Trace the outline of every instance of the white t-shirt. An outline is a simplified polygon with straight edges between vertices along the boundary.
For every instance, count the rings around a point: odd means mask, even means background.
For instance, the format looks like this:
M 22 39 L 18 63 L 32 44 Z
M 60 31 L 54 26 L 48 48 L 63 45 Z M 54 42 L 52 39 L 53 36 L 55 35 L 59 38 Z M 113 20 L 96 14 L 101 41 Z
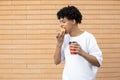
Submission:
M 102 62 L 102 53 L 98 46 L 95 38 L 92 34 L 85 31 L 80 35 L 75 37 L 71 37 L 67 34 L 66 36 L 65 34 L 64 42 L 62 46 L 61 55 L 61 60 L 66 62 L 65 63 L 65 64 L 63 72 L 62 80 L 95 80 L 96 78 L 96 74 L 98 69 L 99 68 L 91 64 L 85 59 L 81 56 L 77 54 L 71 55 L 70 53 L 69 42 L 71 41 L 75 41 L 80 45 L 82 49 L 90 55 L 91 55 L 95 56 L 100 64 L 101 66 Z

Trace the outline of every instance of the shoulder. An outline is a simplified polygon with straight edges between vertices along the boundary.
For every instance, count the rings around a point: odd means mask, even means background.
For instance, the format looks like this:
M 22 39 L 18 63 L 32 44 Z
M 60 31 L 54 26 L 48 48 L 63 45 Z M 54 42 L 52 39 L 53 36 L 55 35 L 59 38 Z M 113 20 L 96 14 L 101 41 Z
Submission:
M 84 31 L 85 35 L 91 36 L 95 36 L 93 34 L 87 31 Z
M 88 43 L 92 42 L 96 42 L 96 40 L 95 36 L 91 33 L 86 31 L 85 34 L 86 39 Z
M 84 37 L 85 36 L 88 38 L 95 38 L 95 37 L 92 33 L 85 31 L 84 33 Z

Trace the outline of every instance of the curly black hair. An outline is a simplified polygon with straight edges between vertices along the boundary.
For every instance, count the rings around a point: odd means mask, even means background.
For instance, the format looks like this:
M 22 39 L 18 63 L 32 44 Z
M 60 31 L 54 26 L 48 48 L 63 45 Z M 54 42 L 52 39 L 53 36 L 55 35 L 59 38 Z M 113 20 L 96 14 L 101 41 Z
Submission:
M 74 20 L 75 18 L 76 23 L 81 23 L 82 17 L 82 15 L 80 11 L 74 6 L 67 6 L 69 7 L 64 7 L 57 12 L 57 17 L 58 19 L 66 17 L 68 20 Z

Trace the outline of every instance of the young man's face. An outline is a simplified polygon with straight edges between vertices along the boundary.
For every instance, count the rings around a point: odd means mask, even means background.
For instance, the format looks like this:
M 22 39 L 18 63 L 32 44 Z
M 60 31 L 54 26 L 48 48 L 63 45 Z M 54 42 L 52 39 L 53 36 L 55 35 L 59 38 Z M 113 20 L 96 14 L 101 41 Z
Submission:
M 59 23 L 60 21 L 60 27 L 64 28 L 65 30 L 65 34 L 67 34 L 71 32 L 73 25 L 73 21 L 75 20 L 69 20 L 66 18 L 60 18 Z

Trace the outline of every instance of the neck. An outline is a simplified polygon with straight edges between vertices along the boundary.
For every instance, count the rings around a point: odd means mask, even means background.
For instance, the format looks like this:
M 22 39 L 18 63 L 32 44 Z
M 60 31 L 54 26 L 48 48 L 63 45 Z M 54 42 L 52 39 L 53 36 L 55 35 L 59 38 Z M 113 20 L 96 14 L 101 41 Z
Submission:
M 74 37 L 80 35 L 83 31 L 79 29 L 80 28 L 76 25 L 77 26 L 73 26 L 73 27 L 70 33 L 69 33 L 71 37 Z

